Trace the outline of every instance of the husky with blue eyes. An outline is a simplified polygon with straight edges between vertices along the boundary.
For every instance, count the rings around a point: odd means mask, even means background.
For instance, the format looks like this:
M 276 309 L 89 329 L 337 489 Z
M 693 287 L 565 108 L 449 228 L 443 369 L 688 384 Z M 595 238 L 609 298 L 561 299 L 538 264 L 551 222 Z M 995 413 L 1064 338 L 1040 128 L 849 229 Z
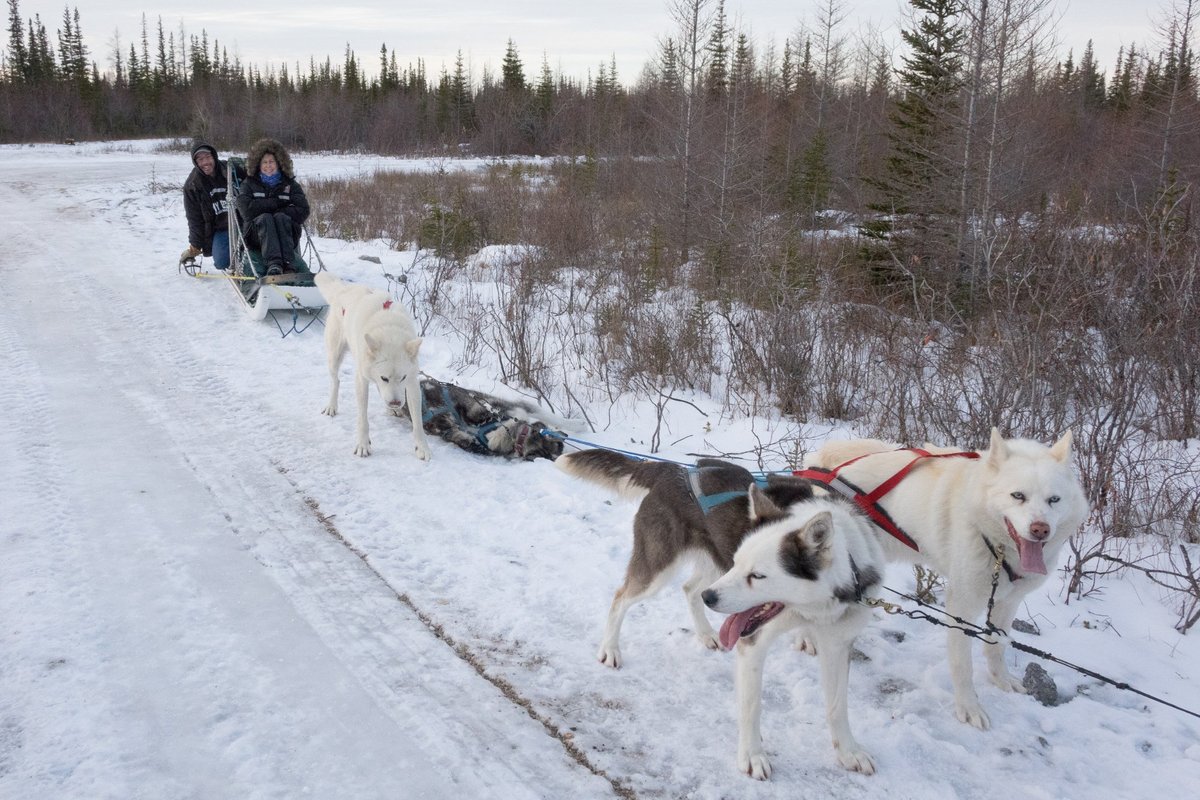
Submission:
M 931 567 L 945 579 L 945 608 L 950 614 L 967 620 L 982 621 L 996 576 L 995 604 L 989 621 L 1007 631 L 1023 599 L 1043 585 L 1068 539 L 1077 531 L 1089 513 L 1085 495 L 1072 467 L 1070 431 L 1051 446 L 1027 439 L 1005 439 L 993 428 L 988 449 L 977 453 L 935 447 L 911 448 L 871 439 L 828 442 L 808 459 L 802 475 L 825 471 L 831 477 L 830 487 L 857 499 L 871 498 L 873 529 L 890 560 L 915 562 Z M 958 719 L 983 730 L 991 724 L 974 688 L 971 649 L 972 639 L 953 629 L 948 635 L 948 657 Z M 1002 691 L 1025 692 L 1020 681 L 1008 671 L 1005 661 L 1006 641 L 1000 636 L 997 643 L 984 645 L 989 677 Z

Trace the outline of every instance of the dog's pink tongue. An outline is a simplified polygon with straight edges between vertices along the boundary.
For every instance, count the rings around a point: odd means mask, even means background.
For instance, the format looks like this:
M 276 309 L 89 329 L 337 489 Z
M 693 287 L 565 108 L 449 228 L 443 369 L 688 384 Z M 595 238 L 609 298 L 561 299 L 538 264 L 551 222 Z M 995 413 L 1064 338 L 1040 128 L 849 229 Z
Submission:
M 1021 536 L 1018 546 L 1021 570 L 1026 573 L 1047 574 L 1043 553 L 1044 547 L 1043 543 L 1030 541 Z
M 730 650 L 734 648 L 738 640 L 749 624 L 758 608 L 752 608 L 745 611 L 732 614 L 726 618 L 719 631 L 719 638 L 722 645 L 725 649 Z

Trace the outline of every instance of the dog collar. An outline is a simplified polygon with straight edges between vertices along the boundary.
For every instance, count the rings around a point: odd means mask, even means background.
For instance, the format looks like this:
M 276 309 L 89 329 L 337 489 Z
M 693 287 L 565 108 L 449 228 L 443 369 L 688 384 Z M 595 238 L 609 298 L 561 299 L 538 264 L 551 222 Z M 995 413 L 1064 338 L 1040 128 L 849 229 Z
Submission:
M 1010 582 L 1015 582 L 1023 577 L 1016 573 L 1006 559 L 1002 559 L 1001 564 Z M 981 533 L 981 537 L 994 560 L 999 557 L 996 549 L 987 537 Z

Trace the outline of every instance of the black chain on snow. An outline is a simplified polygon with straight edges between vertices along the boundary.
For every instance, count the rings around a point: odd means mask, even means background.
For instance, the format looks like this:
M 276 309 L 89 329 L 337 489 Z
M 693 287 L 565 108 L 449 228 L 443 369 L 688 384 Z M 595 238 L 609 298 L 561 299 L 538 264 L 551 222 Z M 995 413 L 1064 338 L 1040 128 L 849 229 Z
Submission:
M 879 608 L 889 615 L 900 615 L 961 631 L 964 635 L 978 639 L 987 644 L 999 644 L 998 640 L 989 636 L 1002 636 L 1008 638 L 1008 633 L 994 624 L 991 619 L 1003 556 L 1001 552 L 996 559 L 992 577 L 991 593 L 987 605 L 987 614 L 984 627 L 951 614 L 946 610 L 922 600 L 918 597 L 883 586 L 888 592 L 918 604 L 952 620 L 956 624 L 952 624 L 921 610 L 913 610 L 876 598 L 864 598 L 861 602 L 870 607 Z M 1066 667 L 1119 689 L 1129 691 L 1145 698 L 1198 718 L 1200 714 L 1138 689 L 1125 682 L 1116 680 L 1038 649 L 1009 638 L 1009 642 L 1013 648 L 1038 658 Z

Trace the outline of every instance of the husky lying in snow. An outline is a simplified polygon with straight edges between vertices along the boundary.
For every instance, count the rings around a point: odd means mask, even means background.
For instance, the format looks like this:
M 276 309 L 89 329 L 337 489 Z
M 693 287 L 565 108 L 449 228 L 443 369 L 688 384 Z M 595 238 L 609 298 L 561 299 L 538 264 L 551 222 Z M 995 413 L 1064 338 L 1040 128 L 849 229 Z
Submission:
M 1022 600 L 1047 580 L 1048 565 L 1054 565 L 1065 542 L 1080 526 L 1088 513 L 1085 495 L 1071 467 L 1071 435 L 1068 431 L 1052 448 L 1026 439 L 1005 439 L 993 428 L 989 448 L 976 460 L 956 456 L 923 460 L 879 501 L 894 522 L 919 545 L 918 553 L 872 525 L 889 558 L 928 564 L 946 579 L 945 607 L 950 614 L 969 620 L 978 618 L 987 607 L 997 555 L 1004 558 L 990 621 L 1007 631 Z M 862 492 L 872 491 L 914 459 L 914 452 L 877 440 L 830 441 L 808 459 L 807 465 L 831 470 L 845 464 L 839 475 Z M 958 719 L 983 730 L 991 725 L 973 685 L 971 639 L 956 630 L 948 631 L 948 656 Z M 1006 644 L 1003 638 L 984 650 L 991 680 L 1004 691 L 1024 692 L 1021 682 L 1008 671 L 1004 658 Z
M 315 281 L 329 305 L 326 326 L 325 340 L 331 383 L 330 400 L 323 413 L 334 417 L 338 410 L 339 368 L 347 350 L 353 355 L 355 370 L 355 387 L 358 415 L 355 454 L 364 457 L 371 454 L 367 413 L 369 386 L 373 382 L 385 404 L 395 411 L 407 404 L 413 427 L 414 452 L 418 459 L 429 460 L 431 453 L 420 418 L 421 390 L 417 356 L 422 340 L 417 337 L 408 314 L 384 292 L 344 282 L 323 270 L 316 275 Z
M 870 617 L 870 610 L 858 601 L 879 581 L 885 561 L 883 550 L 866 517 L 841 498 L 812 498 L 781 509 L 755 486 L 750 486 L 748 519 L 752 529 L 734 555 L 732 568 L 702 594 L 704 602 L 715 611 L 731 614 L 721 628 L 721 643 L 728 648 L 736 647 L 736 686 L 739 733 L 737 760 L 740 771 L 762 781 L 770 777 L 770 765 L 762 745 L 760 724 L 763 665 L 773 639 L 798 626 L 816 646 L 828 722 L 839 763 L 847 769 L 873 775 L 875 763 L 856 741 L 849 726 L 847 697 L 851 644 Z
M 583 423 L 578 420 L 564 419 L 529 402 L 504 400 L 494 396 L 430 378 L 425 378 L 420 381 L 424 401 L 422 418 L 425 431 L 473 453 L 502 456 L 507 458 L 531 460 L 540 457 L 554 460 L 563 452 L 563 439 L 546 432 L 547 425 L 563 432 L 579 430 Z
M 555 461 L 559 468 L 573 476 L 600 485 L 630 499 L 643 498 L 633 521 L 633 546 L 624 582 L 613 598 L 597 660 L 615 669 L 623 665 L 619 643 L 620 629 L 626 613 L 636 603 L 657 593 L 689 559 L 694 563 L 694 571 L 683 587 L 698 639 L 706 647 L 719 650 L 720 642 L 705 613 L 700 593 L 732 565 L 734 553 L 753 524 L 747 512 L 747 487 L 756 481 L 743 467 L 715 459 L 701 459 L 691 474 L 681 466 L 665 462 L 642 461 L 607 450 L 596 449 L 567 454 Z M 810 483 L 787 476 L 772 476 L 764 492 L 780 507 L 814 496 Z M 729 500 L 715 505 L 705 514 L 697 495 L 715 498 L 729 494 Z

